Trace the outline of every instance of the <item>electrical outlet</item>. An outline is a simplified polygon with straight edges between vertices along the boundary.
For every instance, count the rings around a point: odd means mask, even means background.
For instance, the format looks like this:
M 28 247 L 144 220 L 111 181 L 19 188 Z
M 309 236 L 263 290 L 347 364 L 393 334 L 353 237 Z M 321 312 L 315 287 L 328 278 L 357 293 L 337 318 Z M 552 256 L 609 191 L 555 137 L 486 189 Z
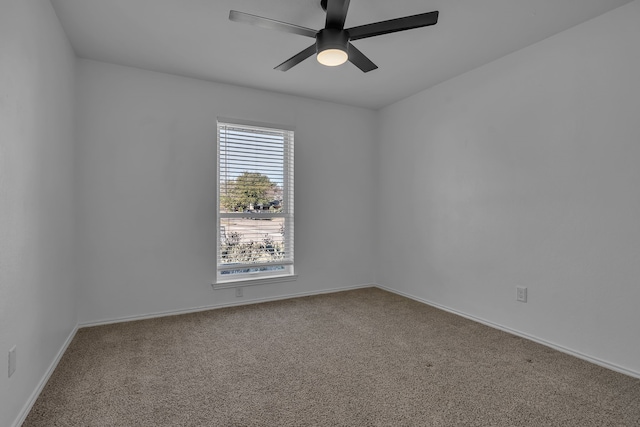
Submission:
M 517 301 L 526 303 L 527 301 L 527 288 L 518 286 L 516 289 L 517 289 Z
M 9 350 L 8 365 L 8 376 L 11 377 L 15 371 L 16 369 L 16 347 L 15 345 Z
M 235 294 L 236 292 L 236 297 L 242 297 L 243 295 L 243 289 L 242 287 L 238 287 L 234 289 L 236 290 Z

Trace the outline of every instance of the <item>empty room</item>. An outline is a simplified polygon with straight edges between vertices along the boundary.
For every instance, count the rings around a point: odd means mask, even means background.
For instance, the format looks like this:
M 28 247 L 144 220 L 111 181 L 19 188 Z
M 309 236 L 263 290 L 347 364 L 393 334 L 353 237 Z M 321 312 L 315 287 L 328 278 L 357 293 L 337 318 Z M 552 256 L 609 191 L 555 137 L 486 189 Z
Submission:
M 0 427 L 39 426 L 640 426 L 640 0 L 0 0 Z

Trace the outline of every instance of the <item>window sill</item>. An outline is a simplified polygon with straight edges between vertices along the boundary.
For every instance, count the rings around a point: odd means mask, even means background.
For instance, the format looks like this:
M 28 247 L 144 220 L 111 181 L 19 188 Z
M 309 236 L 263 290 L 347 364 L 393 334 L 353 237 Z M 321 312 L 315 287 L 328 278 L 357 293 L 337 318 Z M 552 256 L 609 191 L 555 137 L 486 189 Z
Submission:
M 291 275 L 273 276 L 257 278 L 248 278 L 225 281 L 212 282 L 212 285 L 214 290 L 220 289 L 233 288 L 258 285 L 279 283 L 296 281 L 298 276 L 299 275 L 293 274 Z

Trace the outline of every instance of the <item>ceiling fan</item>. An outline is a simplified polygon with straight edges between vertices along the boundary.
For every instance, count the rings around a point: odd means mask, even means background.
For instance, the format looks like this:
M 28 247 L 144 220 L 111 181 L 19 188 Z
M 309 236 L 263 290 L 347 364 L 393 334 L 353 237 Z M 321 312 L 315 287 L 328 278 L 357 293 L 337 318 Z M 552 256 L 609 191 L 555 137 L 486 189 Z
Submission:
M 345 29 L 344 27 L 350 0 L 321 0 L 321 6 L 327 13 L 325 28 L 318 31 L 304 27 L 254 15 L 233 10 L 230 11 L 229 20 L 237 22 L 243 22 L 269 29 L 282 31 L 309 37 L 317 39 L 314 44 L 276 67 L 277 70 L 286 71 L 313 55 L 317 53 L 317 61 L 326 66 L 339 66 L 348 60 L 365 73 L 377 69 L 376 65 L 353 45 L 351 41 L 417 28 L 433 25 L 437 23 L 439 12 L 437 11 L 409 16 Z

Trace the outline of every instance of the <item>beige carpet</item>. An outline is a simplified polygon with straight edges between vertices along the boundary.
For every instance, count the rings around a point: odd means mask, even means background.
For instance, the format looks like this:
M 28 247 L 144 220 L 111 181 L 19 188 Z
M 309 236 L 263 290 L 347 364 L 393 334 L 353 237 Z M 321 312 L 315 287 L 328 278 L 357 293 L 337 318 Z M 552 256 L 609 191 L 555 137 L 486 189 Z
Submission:
M 566 426 L 640 426 L 640 381 L 594 365 L 534 343 L 378 289 L 373 288 L 171 317 L 80 329 L 23 426 Z

